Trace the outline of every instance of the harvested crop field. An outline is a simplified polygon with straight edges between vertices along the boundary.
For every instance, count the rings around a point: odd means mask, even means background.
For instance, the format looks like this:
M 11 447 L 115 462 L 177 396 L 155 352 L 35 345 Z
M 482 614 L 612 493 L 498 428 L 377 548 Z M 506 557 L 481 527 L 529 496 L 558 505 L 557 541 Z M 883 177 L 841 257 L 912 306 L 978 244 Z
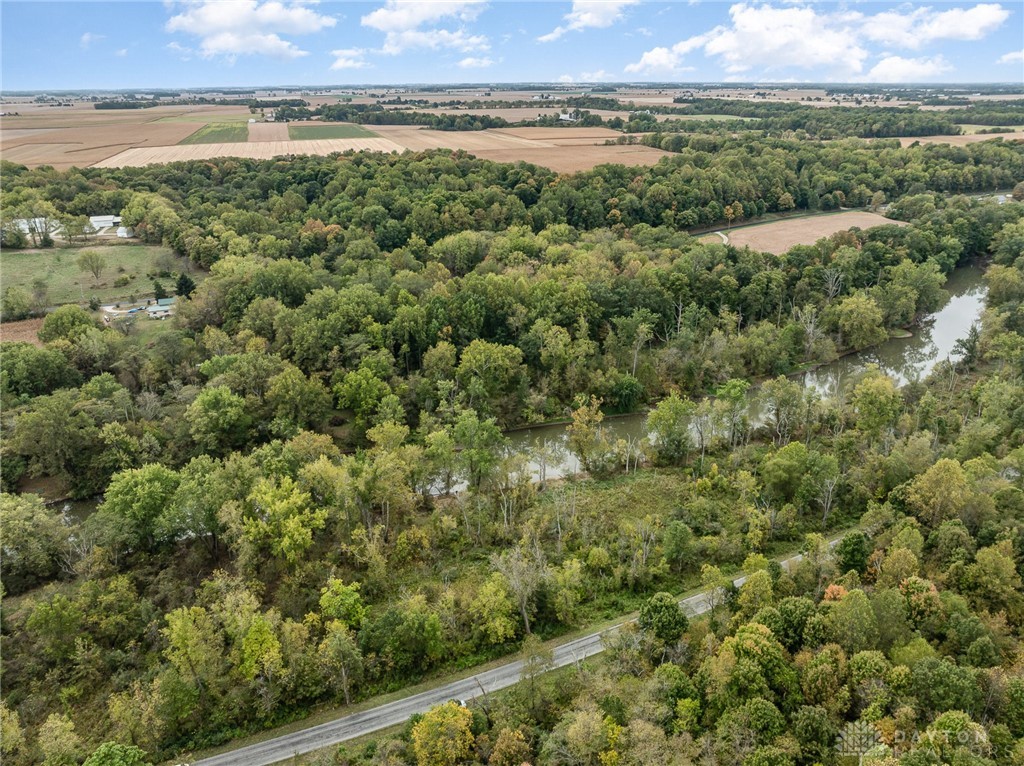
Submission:
M 917 142 L 923 144 L 948 144 L 954 146 L 962 146 L 982 141 L 998 139 L 1022 141 L 1024 137 L 1024 133 L 1018 132 L 987 134 L 973 134 L 950 136 L 943 135 L 918 137 L 900 137 L 900 143 L 904 148 Z
M 567 142 L 577 142 L 582 139 L 588 140 L 593 144 L 597 144 L 620 137 L 622 133 L 607 128 L 595 127 L 586 128 L 582 127 L 524 127 L 520 128 L 506 128 L 499 131 L 484 131 L 488 133 L 495 132 L 535 141 L 547 141 L 554 145 L 563 145 Z
M 413 151 L 422 151 L 441 148 L 448 149 L 461 149 L 471 152 L 519 147 L 555 146 L 554 144 L 530 138 L 519 137 L 512 130 L 456 131 L 441 131 L 405 126 L 375 126 L 375 131 L 382 137 Z
M 569 173 L 588 170 L 598 165 L 611 163 L 632 166 L 640 165 L 647 166 L 653 165 L 669 154 L 660 150 L 644 146 L 634 145 L 588 145 L 564 147 L 545 147 L 474 151 L 473 154 L 481 158 L 498 162 L 515 162 L 520 161 L 533 163 L 560 173 Z
M 256 142 L 273 141 L 290 141 L 288 125 L 285 123 L 248 123 L 248 141 L 252 143 Z
M 375 125 L 372 132 L 359 125 L 335 124 L 316 124 L 290 125 L 275 123 L 210 124 L 197 126 L 195 122 L 163 122 L 137 128 L 185 131 L 187 139 L 175 145 L 119 145 L 92 161 L 96 168 L 130 167 L 191 160 L 209 160 L 219 157 L 239 157 L 263 160 L 289 155 L 329 155 L 336 152 L 423 152 L 440 148 L 463 150 L 483 159 L 498 162 L 531 162 L 562 173 L 586 170 L 605 163 L 621 163 L 629 165 L 652 165 L 669 154 L 646 146 L 634 145 L 605 145 L 606 140 L 622 137 L 622 133 L 604 128 L 506 128 L 495 130 L 445 131 L 402 125 Z M 211 141 L 220 130 L 245 131 L 245 138 Z M 340 133 L 348 133 L 351 137 L 322 137 Z M 311 135 L 323 136 L 311 139 L 298 138 Z
M 403 152 L 404 147 L 382 138 L 367 139 L 340 139 L 317 141 L 267 141 L 255 143 L 240 143 L 200 144 L 128 149 L 112 157 L 96 163 L 94 167 L 135 167 L 167 162 L 214 159 L 220 157 L 237 157 L 257 159 L 269 159 L 279 156 L 297 154 L 327 155 L 336 152 L 367 150 L 387 152 Z
M 220 107 L 161 106 L 135 110 L 96 110 L 89 104 L 77 104 L 71 108 L 44 108 L 38 105 L 18 105 L 19 115 L 0 118 L 0 151 L 5 159 L 30 166 L 51 165 L 58 169 L 86 167 L 132 147 L 174 145 L 191 135 L 205 124 L 239 122 L 243 128 L 250 115 L 248 109 L 240 106 Z
M 9 131 L 5 130 L 0 135 L 0 150 L 6 160 L 32 166 L 47 164 L 59 169 L 66 169 L 73 166 L 86 167 L 133 146 L 160 145 L 174 144 L 190 135 L 199 125 L 184 123 L 127 124 L 102 126 L 95 125 L 77 128 L 49 129 L 26 135 L 26 130 L 17 130 L 18 135 L 8 138 Z
M 903 226 L 905 222 L 895 221 L 874 213 L 857 211 L 848 211 L 832 214 L 815 215 L 737 228 L 727 232 L 729 244 L 738 247 L 748 246 L 755 250 L 779 254 L 798 244 L 812 244 L 821 238 L 855 227 L 866 229 L 882 225 L 891 224 Z
M 12 322 L 7 322 L 0 324 L 0 342 L 27 342 L 37 346 L 43 345 L 38 338 L 38 332 L 44 322 L 43 318 L 35 318 Z

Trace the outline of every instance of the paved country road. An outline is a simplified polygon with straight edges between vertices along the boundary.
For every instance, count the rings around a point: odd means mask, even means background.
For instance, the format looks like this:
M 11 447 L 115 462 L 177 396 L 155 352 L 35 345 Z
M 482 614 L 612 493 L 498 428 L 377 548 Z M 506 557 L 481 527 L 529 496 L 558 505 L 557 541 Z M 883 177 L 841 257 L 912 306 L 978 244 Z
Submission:
M 523 664 L 520 659 L 431 690 L 289 734 L 283 735 L 194 762 L 193 766 L 267 766 L 306 753 L 340 743 L 404 723 L 413 714 L 426 712 L 433 706 L 453 699 L 466 700 L 514 685 L 520 680 Z M 574 664 L 604 650 L 603 638 L 616 632 L 628 619 L 609 628 L 562 644 L 553 649 L 553 667 L 558 668 Z M 710 609 L 709 590 L 684 599 L 680 602 L 690 615 L 704 614 Z M 780 562 L 784 567 L 794 565 L 803 559 L 802 555 L 795 555 Z M 746 576 L 733 580 L 737 587 L 745 582 Z

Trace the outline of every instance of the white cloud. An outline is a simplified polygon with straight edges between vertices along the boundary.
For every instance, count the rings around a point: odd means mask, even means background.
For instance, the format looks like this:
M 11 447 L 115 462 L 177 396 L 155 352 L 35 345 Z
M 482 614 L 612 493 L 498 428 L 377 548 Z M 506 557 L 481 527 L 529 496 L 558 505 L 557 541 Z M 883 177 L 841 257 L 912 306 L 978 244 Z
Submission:
M 115 56 L 119 57 L 123 57 L 127 56 L 128 52 L 128 48 L 123 48 L 116 51 L 115 52 Z
M 868 73 L 864 79 L 869 82 L 896 83 L 919 82 L 931 79 L 952 69 L 948 62 L 940 55 L 930 58 L 905 58 L 898 56 L 887 56 L 877 63 Z
M 737 74 L 758 67 L 768 71 L 792 67 L 844 74 L 858 74 L 868 53 L 856 41 L 845 14 L 821 14 L 813 7 L 775 8 L 769 5 L 757 7 L 741 3 L 730 7 L 731 26 L 713 31 L 704 45 L 706 55 L 720 57 L 728 73 Z
M 580 75 L 580 80 L 584 82 L 594 82 L 611 80 L 613 76 L 609 73 L 602 69 L 596 71 L 582 72 Z
M 89 32 L 86 32 L 81 35 L 79 42 L 80 47 L 84 50 L 88 49 L 95 43 L 105 39 L 105 35 L 102 35 Z
M 708 33 L 692 37 L 675 44 L 672 48 L 662 47 L 657 47 L 644 53 L 640 60 L 626 66 L 624 70 L 628 73 L 659 75 L 669 75 L 691 69 L 682 65 L 685 55 L 705 45 L 722 28 L 717 28 Z
M 362 17 L 362 25 L 385 33 L 385 40 L 380 52 L 387 54 L 398 54 L 408 49 L 436 49 L 447 48 L 465 52 L 489 50 L 489 42 L 486 36 L 470 34 L 463 25 L 475 19 L 485 7 L 483 0 L 386 0 L 385 5 Z M 454 22 L 460 26 L 454 29 L 439 28 L 440 24 Z
M 194 53 L 194 51 L 190 48 L 183 46 L 176 42 L 173 41 L 165 46 L 165 47 L 184 61 L 189 61 Z
M 564 74 L 558 77 L 558 82 L 564 84 L 571 84 L 575 82 L 575 80 L 572 76 L 567 74 Z
M 557 27 L 549 33 L 536 38 L 541 42 L 550 42 L 556 40 L 569 31 L 577 31 L 589 28 L 608 28 L 623 18 L 623 12 L 625 8 L 637 4 L 640 0 L 574 0 L 571 11 L 563 17 L 567 23 Z
M 883 12 L 864 18 L 861 28 L 867 39 L 888 45 L 916 49 L 938 40 L 979 40 L 998 28 L 1010 15 L 1010 11 L 997 4 L 978 4 L 971 8 L 955 8 L 938 12 L 929 7 L 922 7 L 906 12 L 897 9 Z
M 168 32 L 179 32 L 200 38 L 198 53 L 205 58 L 224 56 L 231 60 L 240 55 L 257 54 L 286 59 L 309 55 L 306 51 L 280 36 L 312 34 L 334 26 L 337 19 L 316 12 L 298 0 L 283 2 L 276 0 L 198 0 L 185 5 L 181 12 L 171 17 L 165 27 Z
M 365 49 L 357 48 L 351 49 L 339 49 L 331 51 L 331 55 L 336 58 L 329 69 L 333 70 L 360 69 L 368 67 L 369 63 L 364 59 Z
M 914 49 L 939 40 L 979 40 L 995 30 L 1009 17 L 1009 11 L 996 3 L 982 3 L 969 8 L 952 8 L 940 11 L 907 3 L 897 8 L 872 15 L 840 8 L 833 10 L 803 3 L 782 4 L 777 7 L 767 3 L 740 2 L 730 6 L 728 23 L 669 47 L 660 46 L 644 52 L 639 60 L 626 66 L 626 73 L 669 75 L 683 70 L 682 63 L 686 54 L 700 49 L 706 56 L 718 59 L 729 77 L 753 73 L 763 76 L 789 69 L 811 70 L 818 79 L 862 79 L 869 57 L 868 43 L 881 43 L 890 48 L 900 47 Z M 910 73 L 921 72 L 920 77 L 948 70 L 948 64 L 939 57 L 912 59 L 886 53 L 876 67 L 881 77 L 902 69 Z
M 495 63 L 490 57 L 467 57 L 459 61 L 457 65 L 461 68 L 467 69 L 480 68 L 486 68 L 491 66 Z
M 1000 57 L 997 61 L 998 64 L 1024 64 L 1024 50 L 1017 51 L 1014 51 L 1007 53 Z

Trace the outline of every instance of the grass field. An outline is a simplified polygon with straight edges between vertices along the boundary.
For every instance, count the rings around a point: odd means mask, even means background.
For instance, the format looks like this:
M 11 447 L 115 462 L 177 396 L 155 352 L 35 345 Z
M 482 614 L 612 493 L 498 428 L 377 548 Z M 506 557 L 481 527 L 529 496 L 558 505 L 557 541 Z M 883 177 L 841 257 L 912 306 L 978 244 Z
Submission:
M 174 254 L 169 248 L 137 244 L 122 245 L 100 245 L 81 248 L 57 248 L 50 250 L 17 251 L 5 250 L 0 258 L 4 288 L 17 285 L 32 293 L 34 283 L 38 278 L 46 284 L 46 304 L 80 303 L 94 297 L 105 303 L 128 299 L 132 295 L 140 297 L 153 293 L 153 280 L 148 274 L 169 271 L 174 275 L 186 266 L 187 260 Z M 81 270 L 77 262 L 80 255 L 86 250 L 98 253 L 105 262 L 98 281 L 91 272 Z M 173 291 L 175 277 L 160 280 L 169 293 Z M 197 283 L 206 274 L 194 269 L 190 274 Z
M 359 125 L 346 123 L 338 123 L 334 124 L 307 124 L 303 125 L 293 124 L 288 126 L 289 139 L 294 140 L 314 140 L 376 137 L 377 134 Z
M 248 123 L 239 121 L 232 123 L 218 122 L 205 124 L 178 144 L 183 145 L 219 143 L 233 143 L 246 142 L 248 138 Z

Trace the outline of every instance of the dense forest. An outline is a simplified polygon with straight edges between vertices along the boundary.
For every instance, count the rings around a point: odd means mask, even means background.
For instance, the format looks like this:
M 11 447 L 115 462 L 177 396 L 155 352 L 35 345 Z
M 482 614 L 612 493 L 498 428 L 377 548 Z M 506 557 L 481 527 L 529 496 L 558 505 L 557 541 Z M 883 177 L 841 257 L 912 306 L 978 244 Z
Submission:
M 63 222 L 116 209 L 146 242 L 167 244 L 210 274 L 181 296 L 173 326 L 146 340 L 73 304 L 45 315 L 38 345 L 5 343 L 0 384 L 3 424 L 3 743 L 5 763 L 105 763 L 171 757 L 302 716 L 317 703 L 347 703 L 526 647 L 539 673 L 484 714 L 449 704 L 410 724 L 405 735 L 326 762 L 612 764 L 704 761 L 725 766 L 832 763 L 835 735 L 851 720 L 877 725 L 889 757 L 913 764 L 1019 764 L 1024 691 L 1020 665 L 1024 374 L 1024 205 L 969 198 L 965 193 L 1012 188 L 1024 178 L 1024 147 L 996 141 L 964 148 L 678 135 L 677 154 L 646 170 L 608 165 L 570 176 L 448 152 L 192 162 L 136 169 L 34 170 L 3 164 L 4 248 L 48 244 L 11 223 L 16 218 Z M 982 328 L 963 340 L 959 362 L 903 389 L 871 370 L 838 400 L 826 400 L 784 374 L 878 343 L 940 305 L 946 275 L 960 263 L 988 261 L 989 305 Z M 698 240 L 685 229 L 779 212 L 873 205 L 894 223 L 840 234 L 777 256 Z M 621 634 L 599 667 L 545 681 L 537 641 L 638 609 L 641 621 Z M 548 458 L 507 450 L 505 428 L 564 417 L 583 476 L 539 484 L 527 461 Z M 73 497 L 103 496 L 95 513 L 76 521 L 19 487 L 42 479 Z M 721 590 L 709 620 L 688 621 L 666 595 L 701 585 Z M 649 441 L 614 440 L 602 425 L 605 414 L 648 409 Z M 970 731 L 978 748 L 895 743 L 895 731 Z M 770 557 L 803 549 L 806 559 L 791 573 L 772 565 Z M 735 571 L 752 573 L 740 591 L 723 586 Z M 8 287 L 3 311 L 27 301 Z M 766 416 L 756 422 L 747 415 L 752 400 Z

